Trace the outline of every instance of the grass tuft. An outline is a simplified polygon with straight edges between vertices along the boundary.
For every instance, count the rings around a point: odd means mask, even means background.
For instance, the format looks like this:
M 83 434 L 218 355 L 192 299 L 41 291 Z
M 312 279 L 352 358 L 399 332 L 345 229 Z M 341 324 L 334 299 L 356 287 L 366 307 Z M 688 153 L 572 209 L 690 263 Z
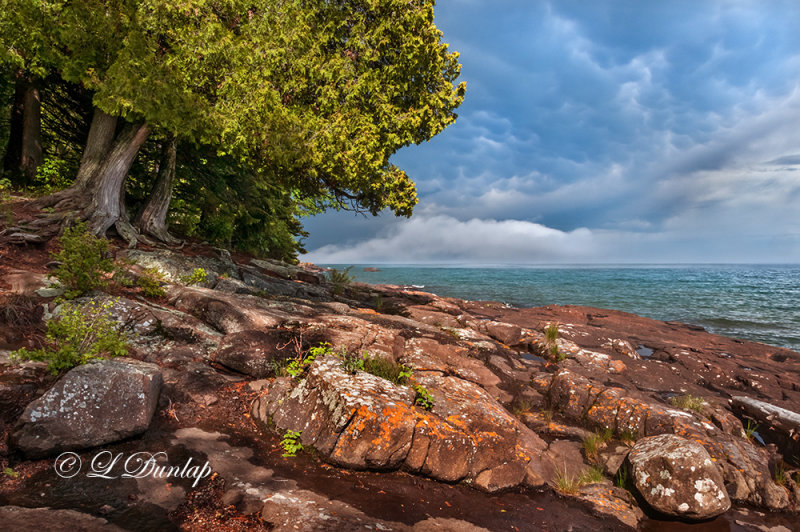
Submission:
M 702 398 L 691 395 L 684 395 L 682 396 L 678 396 L 672 397 L 670 401 L 673 406 L 681 409 L 695 411 L 702 414 L 705 402 Z

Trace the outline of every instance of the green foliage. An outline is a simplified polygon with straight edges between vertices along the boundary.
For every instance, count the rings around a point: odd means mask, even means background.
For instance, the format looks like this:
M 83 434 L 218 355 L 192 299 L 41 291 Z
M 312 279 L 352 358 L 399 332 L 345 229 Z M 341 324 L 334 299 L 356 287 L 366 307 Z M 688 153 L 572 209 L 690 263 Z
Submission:
M 421 385 L 416 384 L 411 386 L 416 393 L 414 404 L 424 409 L 429 411 L 433 409 L 434 405 L 434 398 L 430 393 L 428 389 Z
M 107 257 L 109 249 L 108 241 L 103 238 L 99 238 L 88 232 L 85 223 L 77 223 L 71 227 L 66 229 L 60 239 L 62 250 L 52 255 L 53 259 L 61 263 L 53 274 L 67 290 L 64 296 L 68 299 L 72 299 L 92 290 L 105 288 L 107 284 L 104 274 L 113 271 L 113 260 Z
M 343 353 L 341 360 L 342 360 L 341 365 L 342 369 L 348 373 L 354 375 L 359 371 L 364 371 L 365 367 L 366 352 L 364 356 L 355 353 Z
M 580 474 L 578 478 L 578 482 L 582 485 L 586 485 L 591 484 L 598 483 L 603 481 L 605 477 L 603 468 L 599 466 L 595 465 L 590 467 L 586 469 Z
M 702 398 L 691 395 L 685 395 L 681 396 L 671 397 L 670 402 L 674 407 L 686 410 L 690 410 L 702 413 L 704 408 L 705 402 Z
M 162 297 L 166 296 L 166 292 L 162 286 L 165 279 L 164 273 L 156 267 L 152 267 L 143 270 L 137 281 L 137 285 L 141 288 L 143 294 L 148 297 Z
M 368 356 L 365 352 L 363 368 L 366 372 L 387 380 L 397 385 L 407 385 L 413 373 L 413 368 L 402 364 L 398 364 L 386 358 L 374 356 Z
M 205 269 L 201 268 L 195 268 L 191 274 L 187 275 L 181 277 L 181 282 L 186 285 L 189 286 L 206 282 L 207 278 L 207 273 Z
M 754 439 L 759 427 L 760 426 L 751 419 L 747 419 L 745 430 L 745 438 L 752 442 Z
M 780 463 L 776 465 L 774 477 L 775 483 L 781 486 L 785 487 L 789 479 L 789 475 L 786 470 L 783 464 Z
M 55 375 L 91 360 L 99 358 L 104 355 L 113 357 L 127 355 L 127 338 L 119 329 L 110 312 L 114 302 L 110 300 L 100 305 L 93 300 L 83 307 L 70 303 L 64 303 L 58 317 L 47 322 L 46 344 L 44 348 L 31 351 L 23 348 L 12 353 L 11 358 L 16 359 L 43 361 L 48 362 L 48 369 Z
M 307 370 L 319 356 L 324 356 L 329 354 L 333 354 L 330 343 L 324 342 L 318 346 L 310 348 L 308 352 L 304 354 L 298 347 L 296 357 L 287 364 L 285 371 L 288 375 L 296 379 L 301 379 Z
M 14 220 L 13 213 L 9 204 L 11 197 L 10 193 L 11 189 L 11 183 L 9 179 L 5 178 L 0 178 L 0 227 L 12 225 Z
M 611 429 L 606 429 L 601 432 L 596 431 L 583 439 L 582 445 L 587 458 L 596 458 L 598 451 L 604 447 L 608 441 L 610 441 L 613 435 Z
M 13 468 L 9 467 L 5 467 L 3 470 L 3 474 L 8 477 L 12 479 L 16 479 L 19 477 L 19 473 L 15 472 Z
M 559 337 L 559 327 L 558 323 L 551 323 L 546 326 L 544 330 L 545 336 L 545 341 L 548 346 L 554 345 Z
M 345 287 L 349 286 L 354 281 L 354 276 L 350 274 L 350 272 L 354 266 L 350 266 L 341 271 L 333 267 L 328 273 L 328 280 L 333 286 L 333 294 L 339 295 L 343 293 Z
M 284 450 L 283 457 L 295 457 L 298 452 L 303 450 L 303 446 L 300 440 L 302 431 L 294 431 L 288 430 L 281 439 L 281 446 Z
M 60 158 L 48 158 L 38 167 L 34 180 L 34 184 L 40 193 L 47 194 L 69 187 L 72 183 L 75 171 L 70 162 Z
M 629 474 L 628 468 L 624 463 L 617 472 L 614 478 L 614 485 L 620 488 L 626 489 L 628 484 Z

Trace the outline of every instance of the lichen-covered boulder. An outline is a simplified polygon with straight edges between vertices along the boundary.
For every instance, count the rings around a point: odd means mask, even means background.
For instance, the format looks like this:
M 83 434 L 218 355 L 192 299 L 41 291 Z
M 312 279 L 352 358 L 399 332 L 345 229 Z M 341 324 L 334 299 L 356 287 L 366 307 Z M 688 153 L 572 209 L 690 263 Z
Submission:
M 395 385 L 389 381 L 361 371 L 354 375 L 343 371 L 339 358 L 328 356 L 316 360 L 305 379 L 299 383 L 286 379 L 277 379 L 270 387 L 268 393 L 255 400 L 252 410 L 253 419 L 264 428 L 274 425 L 281 431 L 300 431 L 303 445 L 311 445 L 329 460 L 337 465 L 359 469 L 394 469 L 402 467 L 445 482 L 470 481 L 478 488 L 491 492 L 523 484 L 540 487 L 552 466 L 543 465 L 546 444 L 512 416 L 481 387 L 467 380 L 433 371 L 415 373 L 415 379 L 428 389 L 434 400 L 433 411 L 428 411 L 414 405 L 415 393 L 410 387 Z
M 698 443 L 670 434 L 664 434 L 639 440 L 627 457 L 632 469 L 632 475 L 635 488 L 651 508 L 664 514 L 681 518 L 694 520 L 712 518 L 730 509 L 731 503 L 725 488 L 722 473 L 704 447 Z
M 162 381 L 161 371 L 158 366 L 131 359 L 118 359 L 95 362 L 73 368 L 41 397 L 29 404 L 18 421 L 11 438 L 12 443 L 30 457 L 40 457 L 68 450 L 85 449 L 120 440 L 140 434 L 147 430 L 157 405 Z

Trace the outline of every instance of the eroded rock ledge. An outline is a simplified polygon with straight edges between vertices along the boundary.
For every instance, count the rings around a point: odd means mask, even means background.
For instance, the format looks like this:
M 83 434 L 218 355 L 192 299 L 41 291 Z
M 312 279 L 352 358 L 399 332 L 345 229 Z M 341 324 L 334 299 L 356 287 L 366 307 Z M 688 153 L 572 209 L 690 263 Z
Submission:
M 133 289 L 114 296 L 114 316 L 133 337 L 132 357 L 144 362 L 165 381 L 161 404 L 154 406 L 159 392 L 144 393 L 135 406 L 126 403 L 125 412 L 158 410 L 179 431 L 199 430 L 175 412 L 210 407 L 230 382 L 247 381 L 260 394 L 237 413 L 241 422 L 251 415 L 266 440 L 297 430 L 304 446 L 315 448 L 320 459 L 343 468 L 376 472 L 400 470 L 446 483 L 466 483 L 484 492 L 527 489 L 556 490 L 561 496 L 586 502 L 594 513 L 635 528 L 644 516 L 638 504 L 652 517 L 665 514 L 685 520 L 712 518 L 740 502 L 771 511 L 797 512 L 798 496 L 795 473 L 800 395 L 800 354 L 783 349 L 716 336 L 691 326 L 660 322 L 613 311 L 580 307 L 509 308 L 499 303 L 461 301 L 394 286 L 351 285 L 335 291 L 316 271 L 264 261 L 239 264 L 227 258 L 189 257 L 168 251 L 124 252 L 141 265 L 160 268 L 170 276 L 166 297 L 157 301 L 143 299 Z M 72 370 L 44 395 L 47 381 L 40 367 L 3 364 L 0 379 L 6 425 L 18 424 L 12 443 L 32 457 L 51 452 L 109 444 L 145 431 L 151 419 L 130 415 L 134 429 L 117 429 L 78 443 L 40 424 L 34 439 L 59 442 L 47 447 L 28 443 L 34 412 L 93 366 Z M 275 378 L 275 369 L 287 359 L 325 341 L 337 352 L 364 353 L 414 367 L 413 382 L 426 388 L 434 400 L 430 412 L 415 404 L 415 391 L 361 371 L 349 374 L 334 355 L 319 357 L 301 379 Z M 290 525 L 276 517 L 325 496 L 295 487 L 283 489 L 278 496 L 248 485 L 256 493 L 241 510 L 262 512 L 278 530 Z M 17 270 L 10 284 L 50 315 L 56 304 L 34 292 L 47 281 L 39 274 Z M 199 266 L 214 274 L 201 286 L 186 287 L 176 282 Z M 93 414 L 97 426 L 115 427 L 123 414 L 113 409 Z M 676 408 L 674 398 L 695 397 L 693 409 Z M 558 325 L 558 340 L 548 342 L 543 331 L 550 324 Z M 231 419 L 209 420 L 216 432 L 225 433 Z M 603 472 L 589 481 L 574 482 L 594 466 Z M 681 449 L 682 460 L 662 461 L 670 449 Z M 21 345 L 10 328 L 4 331 L 7 345 Z M 601 433 L 603 437 L 593 449 L 584 442 Z M 114 383 L 122 370 L 99 380 Z M 241 472 L 228 474 L 235 483 Z

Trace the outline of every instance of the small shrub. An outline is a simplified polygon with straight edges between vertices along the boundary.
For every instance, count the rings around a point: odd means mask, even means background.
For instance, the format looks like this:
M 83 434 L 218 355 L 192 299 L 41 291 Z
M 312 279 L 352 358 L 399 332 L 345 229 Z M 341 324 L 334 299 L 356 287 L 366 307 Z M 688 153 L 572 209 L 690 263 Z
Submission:
M 15 479 L 19 477 L 19 474 L 10 467 L 5 467 L 3 470 L 3 474 L 8 477 L 12 479 Z
M 300 440 L 300 438 L 302 431 L 294 431 L 288 430 L 284 435 L 281 441 L 281 446 L 284 450 L 283 457 L 295 457 L 298 452 L 303 450 L 303 446 Z
M 426 410 L 430 411 L 434 406 L 434 400 L 428 389 L 421 385 L 413 385 L 412 387 L 416 393 L 414 404 Z
M 363 370 L 371 374 L 387 380 L 397 385 L 407 385 L 413 373 L 412 368 L 381 357 L 376 357 L 364 356 Z
M 134 279 L 127 268 L 122 264 L 115 264 L 113 269 L 112 278 L 112 282 L 119 286 L 129 288 L 134 285 Z
M 70 169 L 70 164 L 65 160 L 57 158 L 48 158 L 42 164 L 37 167 L 34 183 L 40 193 L 49 194 L 67 188 L 72 184 L 72 180 L 70 176 L 74 176 L 74 169 Z
M 690 395 L 685 395 L 683 396 L 676 396 L 671 398 L 670 401 L 673 406 L 685 410 L 690 410 L 702 413 L 705 402 L 702 398 Z
M 345 287 L 350 285 L 354 281 L 354 276 L 349 273 L 353 267 L 351 266 L 343 270 L 339 270 L 335 268 L 331 269 L 328 273 L 329 280 L 333 286 L 333 291 L 335 295 L 339 295 L 343 292 Z
M 107 239 L 99 238 L 88 232 L 85 224 L 81 222 L 66 229 L 60 239 L 62 250 L 52 255 L 53 259 L 61 263 L 53 274 L 67 290 L 64 297 L 68 299 L 73 299 L 92 290 L 105 288 L 108 284 L 103 275 L 113 270 L 113 261 L 107 257 L 109 247 Z
M 285 368 L 285 372 L 290 376 L 296 379 L 300 379 L 318 356 L 322 356 L 333 353 L 330 344 L 326 342 L 319 345 L 319 346 L 310 348 L 308 352 L 304 354 L 299 346 L 299 342 L 295 342 L 297 354 L 295 358 L 288 363 Z
M 191 274 L 183 276 L 180 279 L 182 283 L 188 286 L 204 283 L 207 279 L 208 274 L 205 269 L 201 268 L 195 268 Z
M 355 353 L 344 353 L 342 357 L 341 367 L 345 372 L 355 375 L 359 371 L 364 371 L 365 367 L 365 357 Z
M 74 367 L 105 355 L 113 357 L 127 354 L 127 340 L 124 334 L 119 331 L 110 311 L 114 301 L 107 301 L 101 305 L 92 300 L 84 308 L 67 302 L 63 305 L 59 317 L 47 322 L 46 344 L 44 348 L 31 351 L 24 348 L 11 353 L 11 358 L 48 362 L 48 369 L 55 375 Z
M 164 273 L 156 267 L 144 269 L 136 284 L 141 288 L 143 294 L 148 297 L 163 297 L 167 295 L 161 285 L 165 279 Z

